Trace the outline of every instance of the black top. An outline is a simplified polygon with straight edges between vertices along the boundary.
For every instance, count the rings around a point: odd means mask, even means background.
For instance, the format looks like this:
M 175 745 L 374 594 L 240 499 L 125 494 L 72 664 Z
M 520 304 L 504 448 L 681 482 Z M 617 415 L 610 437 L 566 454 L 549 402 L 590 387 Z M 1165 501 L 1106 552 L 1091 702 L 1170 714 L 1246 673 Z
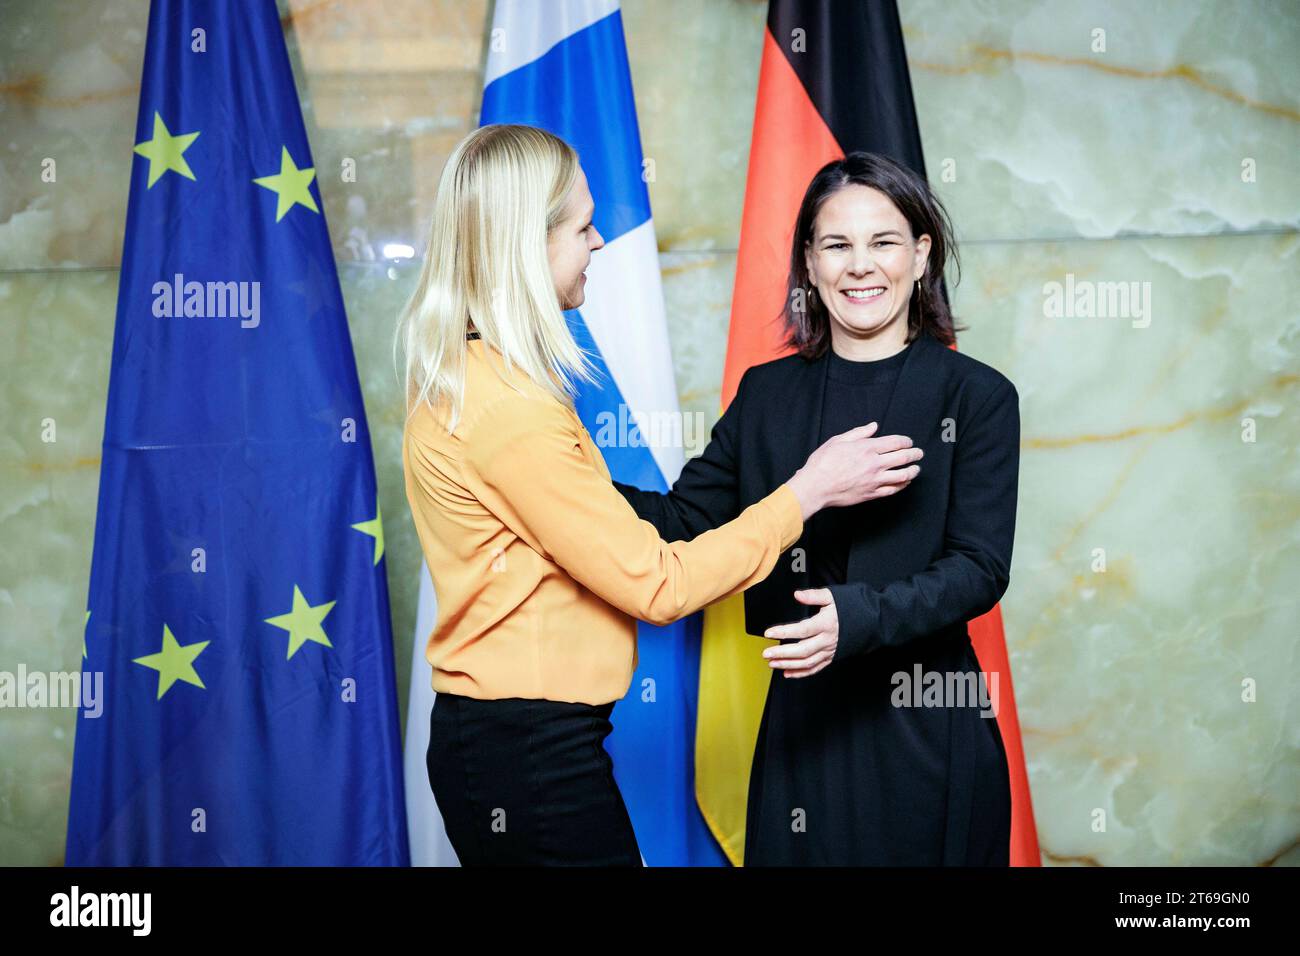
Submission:
M 967 623 L 994 607 L 1008 585 L 1015 525 L 1020 434 L 1018 396 L 1014 385 L 996 370 L 923 334 L 908 347 L 891 390 L 866 387 L 864 405 L 842 423 L 828 417 L 847 406 L 826 354 L 810 361 L 796 354 L 752 367 L 745 373 L 702 454 L 688 461 L 668 495 L 615 483 L 641 517 L 653 523 L 667 541 L 687 540 L 729 521 L 791 477 L 817 446 L 821 429 L 879 421 L 879 435 L 906 434 L 926 454 L 918 477 L 899 493 L 865 503 L 862 526 L 852 535 L 842 583 L 829 585 L 839 623 L 839 640 L 831 663 L 814 675 L 790 680 L 773 670 L 754 748 L 746 815 L 745 865 L 1006 866 L 1009 858 L 1010 800 L 1008 769 L 997 721 L 974 706 L 895 706 L 896 672 L 976 675 L 980 668 Z M 809 564 L 788 550 L 764 580 L 744 591 L 745 626 L 750 635 L 807 617 L 807 606 L 794 602 L 793 590 L 814 587 Z M 875 363 L 833 362 L 839 370 L 871 378 L 895 359 Z M 807 828 L 791 828 L 793 808 L 802 810 Z M 808 553 L 808 527 L 795 547 Z
M 909 345 L 894 355 L 876 360 L 849 360 L 831 351 L 828 357 L 826 389 L 823 402 L 818 445 L 843 432 L 881 419 L 886 412 L 900 371 L 913 345 Z M 810 522 L 808 545 L 809 583 L 813 588 L 845 583 L 848 555 L 852 539 L 862 521 L 863 511 L 871 501 L 846 508 L 826 508 L 814 515 Z M 877 428 L 876 436 L 887 434 Z M 815 613 L 816 608 L 809 607 L 809 613 Z
M 880 435 L 905 434 L 926 454 L 920 475 L 900 493 L 873 501 L 869 532 L 853 537 L 845 583 L 831 586 L 841 621 L 841 654 L 859 656 L 935 634 L 965 643 L 967 621 L 993 608 L 1008 584 L 1014 534 L 1019 458 L 1019 408 L 1016 387 L 998 371 L 923 334 L 909 346 L 887 409 L 878 418 Z M 687 540 L 727 522 L 789 480 L 818 446 L 830 352 L 810 361 L 796 354 L 752 367 L 744 374 L 702 454 L 688 461 L 668 495 L 614 482 L 642 518 L 654 524 L 665 541 Z M 744 591 L 746 632 L 761 636 L 766 628 L 806 617 L 792 591 L 810 587 L 808 567 L 792 550 L 783 554 L 765 580 Z M 807 549 L 807 528 L 795 547 Z

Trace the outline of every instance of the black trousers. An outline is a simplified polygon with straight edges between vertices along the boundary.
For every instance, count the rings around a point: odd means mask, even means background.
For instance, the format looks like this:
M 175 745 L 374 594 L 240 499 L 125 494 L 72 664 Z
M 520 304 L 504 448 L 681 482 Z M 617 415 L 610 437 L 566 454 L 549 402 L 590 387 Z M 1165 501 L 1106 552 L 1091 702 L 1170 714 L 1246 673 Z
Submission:
M 628 812 L 613 776 L 612 761 L 602 743 L 612 730 L 609 718 L 614 706 L 515 698 L 484 700 L 439 692 L 432 707 L 427 767 L 430 784 L 449 838 L 463 866 L 502 865 L 642 866 L 642 861 Z

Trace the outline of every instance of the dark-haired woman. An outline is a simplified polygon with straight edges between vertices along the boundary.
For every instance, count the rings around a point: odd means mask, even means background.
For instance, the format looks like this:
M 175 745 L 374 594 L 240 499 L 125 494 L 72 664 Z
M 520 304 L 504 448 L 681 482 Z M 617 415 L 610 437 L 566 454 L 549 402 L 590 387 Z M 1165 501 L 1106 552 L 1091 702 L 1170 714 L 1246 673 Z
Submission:
M 947 215 L 923 178 L 883 156 L 855 152 L 822 168 L 810 183 L 796 219 L 784 320 L 792 355 L 748 369 L 702 456 L 691 460 L 668 495 L 619 486 L 641 517 L 654 523 L 665 540 L 688 539 L 727 521 L 764 495 L 820 442 L 851 427 L 878 422 L 877 435 L 907 435 L 925 453 L 920 475 L 894 495 L 819 513 L 764 581 L 745 592 L 746 630 L 782 641 L 762 651 L 773 671 L 752 764 L 745 844 L 745 865 L 1008 865 L 1010 800 L 1007 760 L 995 717 L 997 683 L 982 681 L 966 623 L 994 606 L 1008 586 L 1016 507 L 1019 441 L 1018 395 L 1012 383 L 995 369 L 951 349 L 955 328 L 941 289 L 944 267 L 955 252 Z

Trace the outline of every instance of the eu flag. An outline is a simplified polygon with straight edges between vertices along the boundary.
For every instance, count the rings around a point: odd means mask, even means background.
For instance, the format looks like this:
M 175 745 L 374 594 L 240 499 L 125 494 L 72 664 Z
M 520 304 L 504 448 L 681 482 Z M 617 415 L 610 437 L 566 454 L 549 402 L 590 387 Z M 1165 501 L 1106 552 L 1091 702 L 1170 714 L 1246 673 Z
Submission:
M 319 190 L 275 3 L 154 0 L 150 13 L 115 326 L 82 671 L 103 673 L 102 712 L 78 714 L 66 855 L 69 865 L 407 865 L 409 861 L 382 530 L 368 429 Z

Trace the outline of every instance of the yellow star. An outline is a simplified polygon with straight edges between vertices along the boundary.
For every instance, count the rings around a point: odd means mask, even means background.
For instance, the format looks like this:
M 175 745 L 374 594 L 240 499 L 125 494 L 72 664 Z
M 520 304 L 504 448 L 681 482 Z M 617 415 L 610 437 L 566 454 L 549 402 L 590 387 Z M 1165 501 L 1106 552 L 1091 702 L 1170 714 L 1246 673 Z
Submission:
M 350 525 L 354 529 L 371 536 L 375 539 L 373 564 L 377 565 L 382 557 L 384 550 L 384 537 L 381 519 L 381 512 L 377 499 L 376 506 L 376 517 L 370 520 Z
M 201 133 L 197 132 L 171 136 L 159 114 L 154 112 L 153 138 L 136 145 L 134 152 L 149 159 L 150 163 L 147 188 L 151 188 L 164 173 L 169 170 L 176 172 L 192 180 L 196 179 L 187 162 L 182 154 Z
M 276 193 L 278 198 L 276 219 L 278 223 L 294 204 L 301 204 L 315 212 L 320 213 L 309 188 L 315 176 L 314 168 L 297 169 L 286 147 L 282 146 L 281 166 L 279 174 L 257 178 L 252 181 Z
M 289 631 L 289 641 L 286 659 L 290 659 L 299 648 L 308 640 L 320 643 L 328 647 L 333 647 L 320 624 L 336 602 L 332 601 L 315 607 L 311 606 L 295 583 L 293 597 L 293 608 L 291 612 L 266 619 L 265 622 Z
M 85 626 L 88 622 L 91 615 L 91 611 L 87 609 L 83 625 L 83 659 L 87 658 L 87 648 L 85 638 Z
M 178 680 L 206 689 L 193 667 L 193 662 L 210 642 L 205 641 L 183 646 L 178 644 L 168 626 L 164 622 L 162 650 L 158 653 L 134 659 L 134 662 L 158 671 L 159 675 L 158 682 L 157 699 L 161 699 L 170 687 Z

